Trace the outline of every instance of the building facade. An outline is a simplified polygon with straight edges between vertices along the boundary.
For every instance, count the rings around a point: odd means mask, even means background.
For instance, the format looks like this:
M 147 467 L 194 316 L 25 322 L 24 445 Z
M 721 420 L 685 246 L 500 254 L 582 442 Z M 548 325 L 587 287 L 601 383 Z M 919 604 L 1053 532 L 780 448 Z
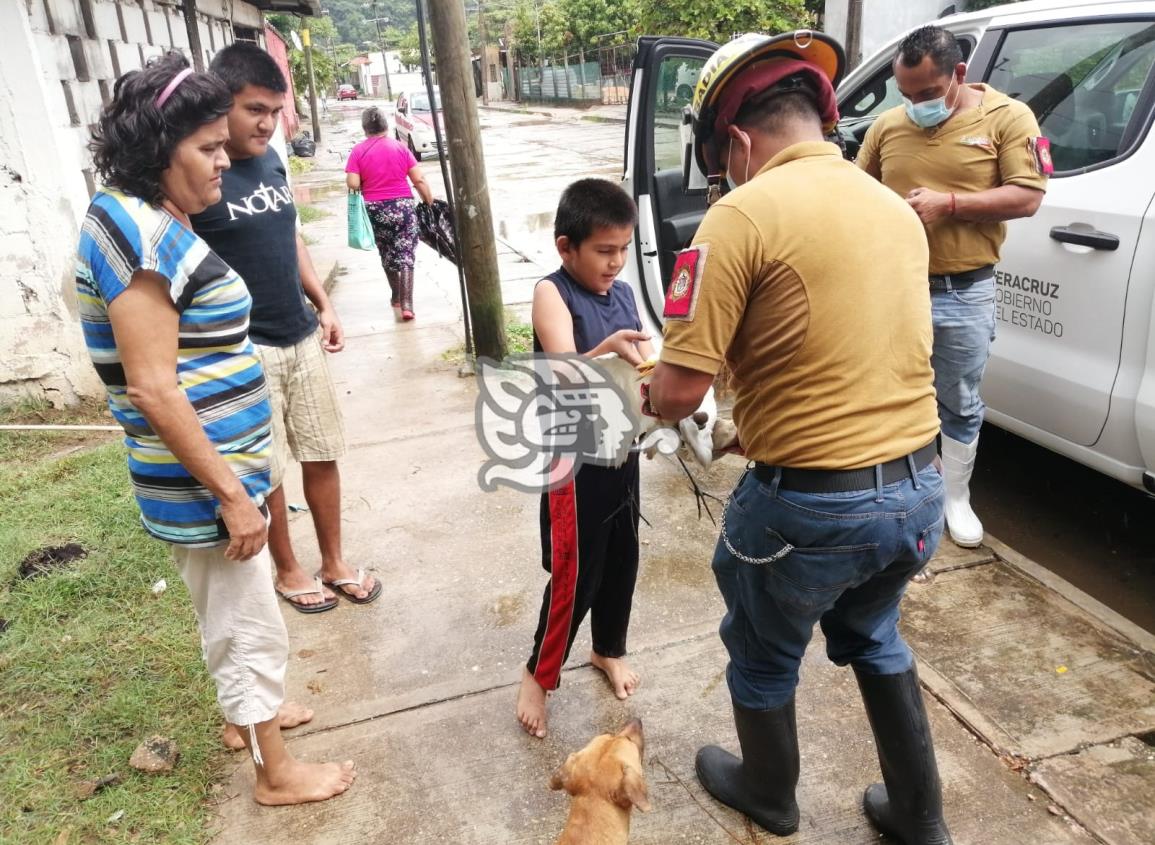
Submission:
M 83 344 L 73 290 L 73 266 L 79 226 L 97 183 L 87 150 L 89 128 L 111 95 L 116 78 L 172 48 L 190 54 L 190 26 L 181 0 L 0 0 L 0 31 L 7 33 L 5 49 L 0 51 L 0 404 L 23 398 L 45 399 L 58 406 L 101 393 Z M 263 8 L 274 2 L 283 11 L 287 0 L 183 0 L 195 3 L 195 31 L 200 43 L 200 60 L 206 64 L 218 50 L 240 38 L 264 44 Z M 301 14 L 319 14 L 319 0 L 288 0 Z

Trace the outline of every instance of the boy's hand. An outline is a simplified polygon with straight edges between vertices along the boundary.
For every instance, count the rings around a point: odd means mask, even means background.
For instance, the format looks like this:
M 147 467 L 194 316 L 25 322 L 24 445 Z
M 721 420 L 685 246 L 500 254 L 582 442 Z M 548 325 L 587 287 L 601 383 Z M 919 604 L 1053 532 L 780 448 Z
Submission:
M 344 335 L 342 326 L 334 310 L 330 308 L 318 313 L 318 320 L 322 330 L 322 340 L 325 351 L 332 353 L 341 351 L 344 347 Z
M 612 352 L 635 367 L 643 363 L 643 359 L 635 344 L 650 339 L 650 334 L 634 330 L 624 329 L 611 334 L 602 345 L 604 352 Z

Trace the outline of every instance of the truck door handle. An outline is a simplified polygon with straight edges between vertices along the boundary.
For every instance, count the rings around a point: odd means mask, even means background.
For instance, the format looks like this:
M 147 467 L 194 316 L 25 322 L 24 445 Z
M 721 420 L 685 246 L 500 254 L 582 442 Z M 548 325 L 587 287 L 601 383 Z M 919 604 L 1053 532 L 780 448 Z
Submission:
M 1113 251 L 1118 249 L 1120 242 L 1119 237 L 1109 233 L 1093 230 L 1089 231 L 1067 227 L 1053 227 L 1050 231 L 1050 237 L 1058 242 L 1090 247 L 1098 250 Z

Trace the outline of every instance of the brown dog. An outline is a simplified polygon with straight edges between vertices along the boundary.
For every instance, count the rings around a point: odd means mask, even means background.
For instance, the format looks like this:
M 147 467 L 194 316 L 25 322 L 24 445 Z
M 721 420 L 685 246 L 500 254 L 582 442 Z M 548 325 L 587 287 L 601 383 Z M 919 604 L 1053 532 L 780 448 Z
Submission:
M 552 790 L 563 789 L 573 797 L 566 825 L 556 845 L 626 845 L 629 836 L 630 812 L 635 806 L 644 812 L 650 809 L 646 783 L 641 763 L 644 741 L 641 721 L 635 718 L 616 734 L 597 735 L 583 750 L 569 755 L 565 762 L 551 777 L 549 785 Z

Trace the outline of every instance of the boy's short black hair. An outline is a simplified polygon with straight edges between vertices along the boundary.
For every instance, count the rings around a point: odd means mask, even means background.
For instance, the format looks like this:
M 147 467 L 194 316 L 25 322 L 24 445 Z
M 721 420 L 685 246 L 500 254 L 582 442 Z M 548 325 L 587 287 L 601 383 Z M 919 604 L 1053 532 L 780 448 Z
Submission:
M 233 103 L 233 97 L 222 80 L 211 74 L 191 73 L 172 90 L 161 108 L 156 100 L 177 75 L 189 68 L 188 60 L 181 53 L 173 51 L 152 60 L 142 69 L 127 72 L 116 80 L 111 100 L 102 108 L 88 144 L 96 170 L 103 184 L 158 207 L 163 200 L 159 176 L 169 166 L 172 153 L 179 143 L 203 126 L 228 115 Z
M 254 43 L 243 41 L 237 41 L 218 52 L 211 63 L 210 71 L 224 81 L 231 93 L 236 94 L 248 84 L 278 93 L 285 93 L 288 89 L 284 74 L 271 55 Z
M 560 199 L 555 219 L 554 230 L 555 239 L 566 236 L 575 249 L 598 228 L 635 226 L 637 221 L 637 208 L 632 198 L 616 183 L 600 178 L 587 178 L 576 181 L 566 188 Z
M 928 55 L 941 74 L 953 75 L 956 66 L 964 60 L 957 38 L 949 31 L 934 25 L 927 25 L 913 31 L 905 37 L 899 46 L 895 56 L 895 61 L 901 61 L 906 68 L 916 68 Z

